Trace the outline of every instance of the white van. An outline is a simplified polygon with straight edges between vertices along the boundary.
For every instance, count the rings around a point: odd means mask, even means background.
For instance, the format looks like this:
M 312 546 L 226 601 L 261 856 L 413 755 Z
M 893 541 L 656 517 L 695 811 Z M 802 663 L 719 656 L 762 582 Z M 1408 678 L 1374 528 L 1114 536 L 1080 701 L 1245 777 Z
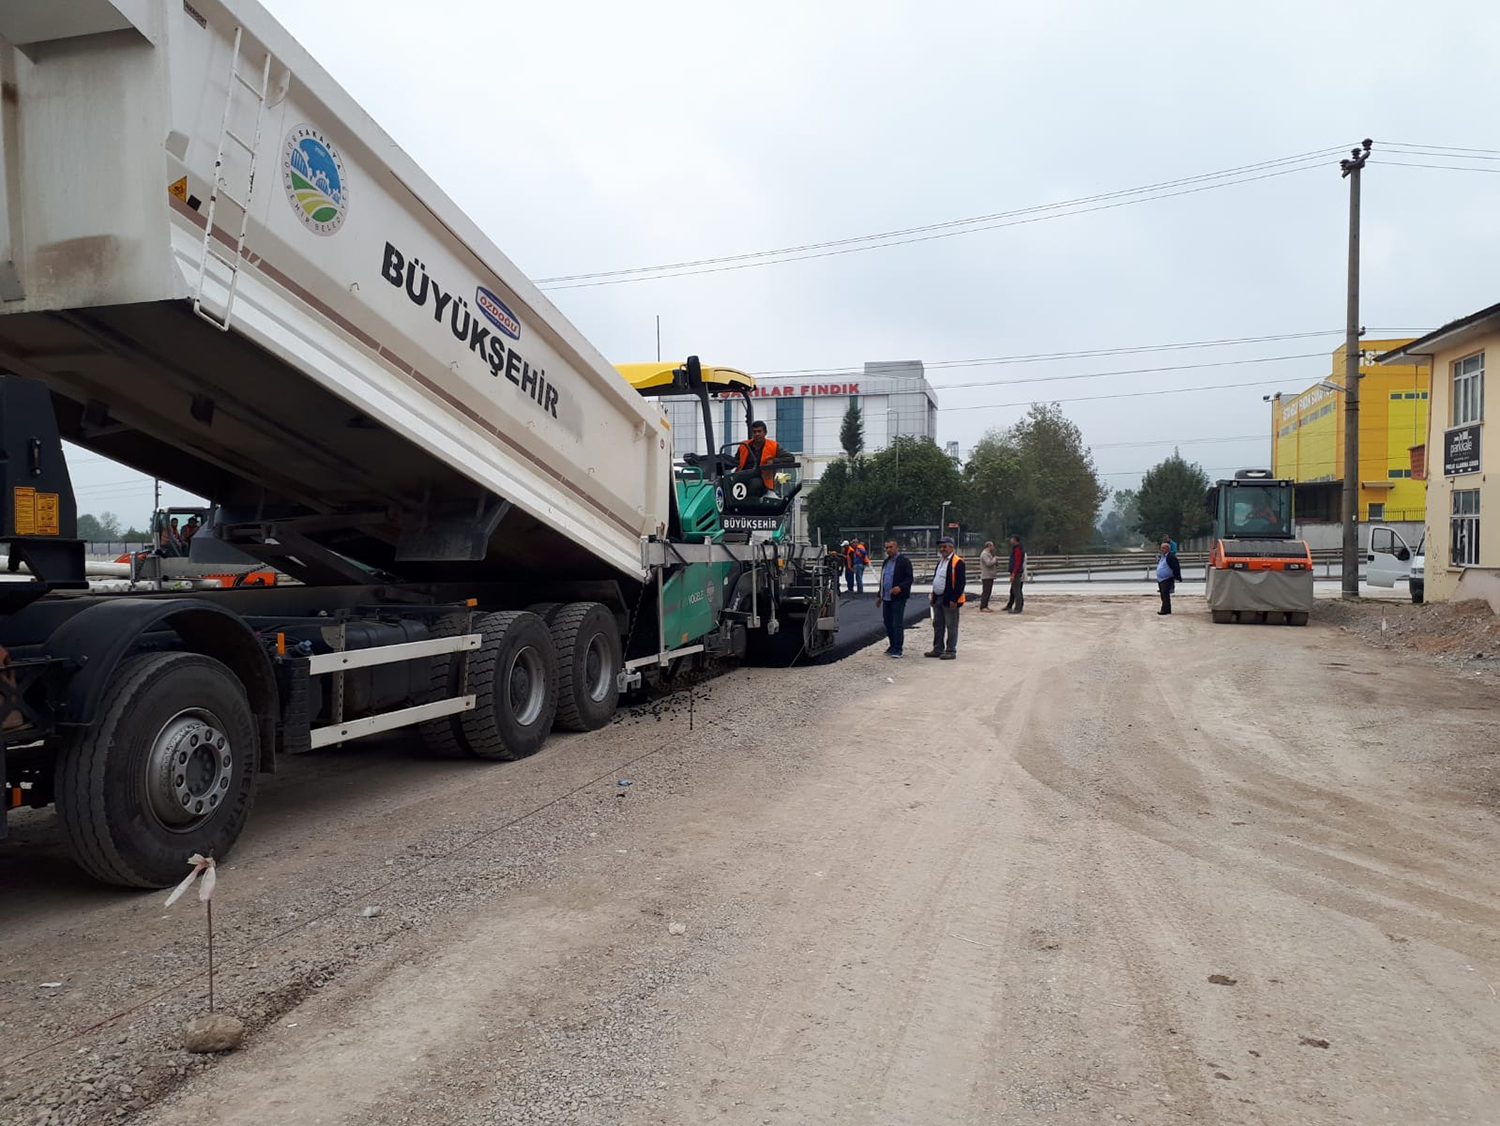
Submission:
M 1366 580 L 1372 586 L 1394 587 L 1398 581 L 1408 580 L 1412 602 L 1421 604 L 1424 600 L 1425 588 L 1425 535 L 1414 550 L 1410 547 L 1399 532 L 1389 526 L 1377 525 L 1370 528 L 1369 548 L 1366 554 L 1367 571 Z

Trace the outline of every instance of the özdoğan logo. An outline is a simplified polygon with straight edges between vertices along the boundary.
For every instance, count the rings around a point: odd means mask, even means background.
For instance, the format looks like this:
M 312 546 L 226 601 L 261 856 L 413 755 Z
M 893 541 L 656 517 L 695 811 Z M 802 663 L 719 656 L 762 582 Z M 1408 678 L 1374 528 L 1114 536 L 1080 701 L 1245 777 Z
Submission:
M 500 298 L 487 288 L 479 286 L 476 291 L 476 303 L 478 308 L 497 329 L 512 339 L 519 340 L 521 328 L 520 322 Z
M 283 183 L 289 200 L 304 225 L 319 235 L 331 235 L 340 228 L 347 213 L 347 181 L 341 159 L 332 143 L 319 131 L 306 123 L 292 129 L 284 142 L 282 164 Z

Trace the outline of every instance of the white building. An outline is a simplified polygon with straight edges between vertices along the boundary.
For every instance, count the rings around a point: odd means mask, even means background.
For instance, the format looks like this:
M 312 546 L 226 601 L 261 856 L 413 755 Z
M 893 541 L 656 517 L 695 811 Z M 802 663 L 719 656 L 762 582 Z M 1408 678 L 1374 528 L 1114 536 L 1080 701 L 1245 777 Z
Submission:
M 843 420 L 851 401 L 861 407 L 866 454 L 884 450 L 897 435 L 936 438 L 937 398 L 920 361 L 866 363 L 863 372 L 814 376 L 798 375 L 756 376 L 755 417 L 767 423 L 769 434 L 784 451 L 798 455 L 809 490 L 829 462 L 844 455 L 839 439 Z M 693 401 L 679 400 L 666 403 L 679 448 L 703 449 L 703 429 L 699 406 Z M 721 446 L 743 440 L 746 435 L 744 413 L 738 399 L 716 406 L 715 443 Z

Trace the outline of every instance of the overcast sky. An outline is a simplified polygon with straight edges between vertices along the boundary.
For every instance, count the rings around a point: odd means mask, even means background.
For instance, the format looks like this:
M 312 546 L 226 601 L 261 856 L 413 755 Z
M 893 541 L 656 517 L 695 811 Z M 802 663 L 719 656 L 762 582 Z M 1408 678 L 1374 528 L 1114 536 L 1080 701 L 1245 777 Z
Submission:
M 911 228 L 1161 183 L 1376 138 L 1375 158 L 1491 169 L 1467 172 L 1372 164 L 1364 174 L 1364 324 L 1373 328 L 1427 328 L 1500 300 L 1492 266 L 1500 219 L 1500 145 L 1494 61 L 1500 54 L 1500 4 L 1391 2 L 1214 4 L 1188 2 L 781 3 L 729 6 L 689 2 L 502 4 L 477 0 L 362 0 L 357 6 L 263 0 L 271 11 L 531 278 L 544 278 L 747 253 Z M 561 310 L 613 361 L 653 359 L 659 313 L 664 357 L 689 355 L 753 371 L 849 367 L 873 360 L 944 361 L 1326 331 L 1329 335 L 1221 348 L 931 370 L 940 398 L 939 439 L 969 445 L 1024 413 L 1029 401 L 1063 399 L 1112 487 L 1127 486 L 1174 445 L 1212 471 L 1267 462 L 1270 424 L 1263 393 L 1299 390 L 1325 376 L 1344 324 L 1347 188 L 1333 155 L 1300 171 L 1165 199 L 856 253 L 666 279 L 550 291 Z M 1303 354 L 1320 357 L 1096 378 L 961 388 L 958 384 Z M 84 491 L 82 509 L 149 507 L 149 493 Z M 1382 142 L 1498 150 L 1457 159 L 1389 153 Z M 1257 386 L 1078 402 L 1068 398 L 1230 383 Z

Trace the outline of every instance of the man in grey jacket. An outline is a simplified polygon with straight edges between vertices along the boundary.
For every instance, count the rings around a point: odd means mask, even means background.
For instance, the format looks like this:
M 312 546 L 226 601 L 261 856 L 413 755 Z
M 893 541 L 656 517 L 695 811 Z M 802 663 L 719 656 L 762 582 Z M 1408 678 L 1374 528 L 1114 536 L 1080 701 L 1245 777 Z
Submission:
M 993 587 L 997 574 L 998 559 L 993 541 L 987 541 L 979 557 L 981 584 L 980 612 L 990 612 L 989 604 Z

